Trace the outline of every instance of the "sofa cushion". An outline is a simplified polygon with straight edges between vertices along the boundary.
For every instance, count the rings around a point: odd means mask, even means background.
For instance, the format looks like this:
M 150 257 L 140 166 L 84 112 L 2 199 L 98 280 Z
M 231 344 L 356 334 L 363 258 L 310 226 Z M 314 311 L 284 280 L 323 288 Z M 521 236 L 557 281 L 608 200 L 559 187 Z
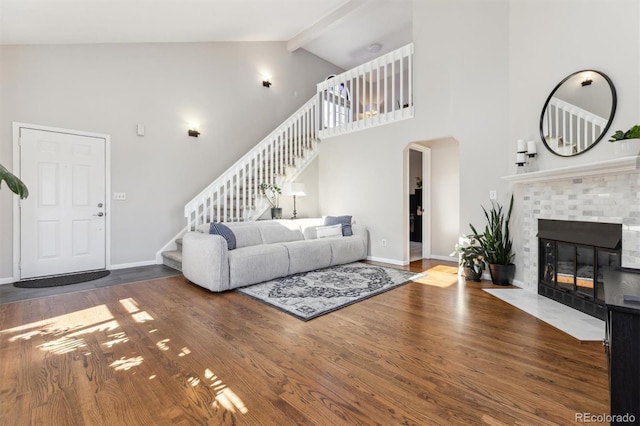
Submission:
M 337 225 L 324 226 L 320 226 L 316 227 L 316 235 L 318 239 L 327 238 L 343 237 L 342 224 L 335 224 Z
M 228 250 L 234 250 L 236 247 L 236 239 L 234 234 L 232 230 L 224 224 L 216 222 L 210 223 L 209 234 L 219 235 L 223 237 L 227 242 Z
M 303 240 L 304 236 L 298 227 L 291 227 L 275 222 L 268 222 L 266 223 L 260 223 L 259 229 L 262 237 L 262 243 L 267 244 L 280 243 L 294 241 Z
M 331 246 L 327 240 L 306 240 L 285 243 L 281 244 L 287 248 L 289 256 L 289 269 L 288 274 L 293 274 L 323 268 L 330 266 L 332 257 Z
M 342 224 L 342 232 L 343 236 L 349 236 L 353 235 L 352 233 L 351 222 L 352 216 L 348 215 L 342 216 L 326 216 L 324 220 L 324 225 L 331 225 Z
M 282 277 L 288 275 L 289 263 L 289 254 L 287 248 L 281 244 L 258 244 L 260 245 L 249 246 L 228 252 L 229 262 L 229 275 L 231 288 L 235 288 L 270 280 L 276 278 Z
M 255 245 L 262 244 L 262 239 L 259 228 L 255 223 L 249 222 L 244 223 L 242 222 L 237 222 L 235 223 L 228 223 L 227 225 L 233 232 L 236 238 L 236 248 L 241 248 Z

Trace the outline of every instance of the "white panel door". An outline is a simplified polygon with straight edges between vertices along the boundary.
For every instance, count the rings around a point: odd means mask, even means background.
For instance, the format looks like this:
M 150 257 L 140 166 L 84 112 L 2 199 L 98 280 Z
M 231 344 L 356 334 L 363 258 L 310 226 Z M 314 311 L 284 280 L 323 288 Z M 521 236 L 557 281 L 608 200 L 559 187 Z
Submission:
M 106 268 L 105 171 L 105 139 L 100 138 L 39 130 L 20 128 L 21 178 L 29 188 L 30 196 L 21 202 L 20 240 L 21 244 L 21 279 L 99 269 Z

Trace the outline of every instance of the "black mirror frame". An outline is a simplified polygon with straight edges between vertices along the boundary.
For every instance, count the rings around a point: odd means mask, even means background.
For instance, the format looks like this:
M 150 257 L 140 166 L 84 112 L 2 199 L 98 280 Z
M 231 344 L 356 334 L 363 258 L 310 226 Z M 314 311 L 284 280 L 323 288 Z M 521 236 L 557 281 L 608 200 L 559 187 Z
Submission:
M 556 155 L 562 157 L 571 157 L 576 156 L 588 151 L 599 143 L 611 126 L 615 114 L 617 102 L 617 96 L 615 88 L 610 78 L 605 74 L 596 70 L 585 69 L 573 73 L 567 76 L 555 86 L 546 100 L 541 113 L 539 125 L 539 130 L 541 139 L 547 150 Z M 598 137 L 591 145 L 582 151 L 569 155 L 562 155 L 551 148 L 547 143 L 544 133 L 544 117 L 549 103 L 554 94 L 562 85 L 565 82 L 576 75 L 585 72 L 590 72 L 595 73 L 603 77 L 607 82 L 611 90 L 612 98 L 612 105 L 607 124 Z

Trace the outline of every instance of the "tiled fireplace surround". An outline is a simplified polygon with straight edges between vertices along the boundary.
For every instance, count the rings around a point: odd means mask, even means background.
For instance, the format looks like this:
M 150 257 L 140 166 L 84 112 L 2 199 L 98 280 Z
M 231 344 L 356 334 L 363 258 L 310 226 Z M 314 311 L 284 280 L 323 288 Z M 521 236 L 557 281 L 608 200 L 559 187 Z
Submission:
M 516 255 L 520 258 L 523 269 L 524 285 L 528 290 L 537 291 L 538 273 L 538 219 L 569 220 L 622 224 L 622 266 L 632 268 L 640 268 L 640 174 L 638 169 L 640 165 L 640 157 L 628 157 L 624 159 L 612 160 L 551 171 L 537 172 L 505 177 L 516 184 L 514 190 L 515 203 L 520 205 L 521 220 L 519 236 L 522 242 L 520 252 Z

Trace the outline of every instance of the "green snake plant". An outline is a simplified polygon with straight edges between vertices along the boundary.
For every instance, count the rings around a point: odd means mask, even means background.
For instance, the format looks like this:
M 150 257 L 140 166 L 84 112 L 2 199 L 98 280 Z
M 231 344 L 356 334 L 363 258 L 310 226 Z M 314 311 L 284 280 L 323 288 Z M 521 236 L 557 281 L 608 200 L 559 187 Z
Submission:
M 470 227 L 474 234 L 473 237 L 477 239 L 485 256 L 485 260 L 490 264 L 497 264 L 506 265 L 510 264 L 515 255 L 512 251 L 512 242 L 509 227 L 514 200 L 512 195 L 506 216 L 501 205 L 492 201 L 492 208 L 488 211 L 482 206 L 487 222 L 483 233 L 479 233 L 471 223 Z

